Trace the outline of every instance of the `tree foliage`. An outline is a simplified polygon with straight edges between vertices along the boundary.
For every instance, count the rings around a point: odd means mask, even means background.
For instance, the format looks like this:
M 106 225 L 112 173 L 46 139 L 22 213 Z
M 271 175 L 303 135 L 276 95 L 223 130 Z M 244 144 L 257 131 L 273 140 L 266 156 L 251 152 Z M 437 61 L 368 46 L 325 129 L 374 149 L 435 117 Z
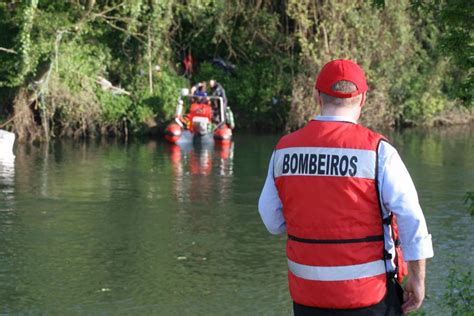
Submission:
M 368 102 L 364 110 L 365 124 L 378 125 L 431 124 L 439 114 L 457 105 L 472 106 L 472 9 L 461 0 L 363 1 L 336 1 L 259 0 L 253 1 L 185 0 L 75 0 L 66 2 L 46 0 L 0 2 L 0 62 L 2 66 L 0 73 L 0 118 L 18 114 L 14 127 L 18 130 L 33 119 L 45 138 L 66 134 L 79 136 L 143 131 L 145 126 L 163 125 L 171 118 L 180 89 L 201 80 L 217 79 L 225 87 L 239 127 L 264 130 L 295 129 L 317 111 L 312 96 L 315 75 L 326 62 L 335 58 L 349 58 L 357 61 L 366 71 L 370 86 Z M 190 51 L 194 60 L 193 76 L 183 77 L 182 58 Z M 105 78 L 115 87 L 128 91 L 131 95 L 119 95 L 103 90 L 100 78 Z M 219 68 L 212 64 L 215 58 L 235 66 L 231 69 Z

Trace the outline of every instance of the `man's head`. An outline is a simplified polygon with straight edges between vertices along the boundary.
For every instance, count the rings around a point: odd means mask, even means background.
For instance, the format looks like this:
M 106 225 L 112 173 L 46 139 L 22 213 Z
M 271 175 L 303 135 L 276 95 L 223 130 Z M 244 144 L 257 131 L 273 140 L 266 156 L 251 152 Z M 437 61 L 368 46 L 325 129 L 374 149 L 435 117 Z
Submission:
M 216 80 L 212 79 L 209 81 L 209 84 L 212 89 L 215 88 L 216 84 Z
M 200 82 L 199 82 L 197 86 L 198 90 L 201 91 L 205 91 L 206 89 L 206 82 L 204 81 Z
M 349 60 L 338 59 L 340 60 L 334 60 L 326 64 L 322 69 L 317 79 L 315 89 L 315 95 L 322 108 L 323 115 L 346 115 L 353 116 L 356 120 L 359 117 L 361 108 L 365 100 L 365 94 L 368 88 L 363 70 L 355 63 Z

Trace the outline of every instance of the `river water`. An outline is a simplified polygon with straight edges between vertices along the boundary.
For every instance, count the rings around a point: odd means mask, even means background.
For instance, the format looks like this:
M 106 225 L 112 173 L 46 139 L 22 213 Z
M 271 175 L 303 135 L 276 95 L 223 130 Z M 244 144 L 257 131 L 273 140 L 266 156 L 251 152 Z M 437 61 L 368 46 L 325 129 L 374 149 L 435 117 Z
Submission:
M 257 200 L 266 175 L 268 161 L 278 136 L 237 135 L 230 146 L 176 147 L 161 141 L 136 141 L 127 143 L 58 141 L 46 146 L 16 145 L 16 161 L 0 161 L 0 314 L 61 315 L 119 314 L 136 315 L 290 315 L 292 310 L 286 281 L 285 236 L 273 236 L 267 233 L 257 212 Z M 473 221 L 463 204 L 463 196 L 468 191 L 474 191 L 474 130 L 471 126 L 458 128 L 388 132 L 392 142 L 398 149 L 413 177 L 434 243 L 435 256 L 428 264 L 427 297 L 423 308 L 427 315 L 448 315 L 449 311 L 444 302 L 449 269 L 453 267 L 461 272 L 472 271 L 474 265 L 472 225 Z

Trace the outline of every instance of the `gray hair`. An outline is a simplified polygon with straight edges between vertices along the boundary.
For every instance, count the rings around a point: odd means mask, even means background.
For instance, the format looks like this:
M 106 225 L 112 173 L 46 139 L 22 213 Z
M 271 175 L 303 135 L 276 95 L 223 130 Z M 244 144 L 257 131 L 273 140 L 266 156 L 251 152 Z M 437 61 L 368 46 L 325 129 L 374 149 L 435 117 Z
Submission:
M 320 92 L 321 99 L 324 105 L 342 106 L 351 106 L 360 103 L 360 95 L 354 97 L 348 98 L 340 98 L 328 95 L 324 93 Z M 351 93 L 357 90 L 357 86 L 353 83 L 345 80 L 342 80 L 335 83 L 331 86 L 331 90 L 337 92 L 347 93 Z

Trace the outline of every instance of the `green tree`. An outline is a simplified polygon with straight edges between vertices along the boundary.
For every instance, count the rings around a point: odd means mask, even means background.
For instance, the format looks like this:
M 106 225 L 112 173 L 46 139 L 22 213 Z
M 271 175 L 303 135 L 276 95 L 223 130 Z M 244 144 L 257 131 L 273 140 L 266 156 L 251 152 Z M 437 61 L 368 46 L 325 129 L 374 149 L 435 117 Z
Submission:
M 323 64 L 334 58 L 347 58 L 355 60 L 366 70 L 370 88 L 368 102 L 364 108 L 363 123 L 371 125 L 404 125 L 433 124 L 444 112 L 456 109 L 459 103 L 472 110 L 472 8 L 459 0 L 348 1 L 344 0 L 338 2 L 282 0 L 237 1 L 199 0 L 114 0 L 110 1 L 78 0 L 67 2 L 46 0 L 0 2 L 0 61 L 2 68 L 0 75 L 0 117 L 14 117 L 14 124 L 7 127 L 16 131 L 20 138 L 35 137 L 48 138 L 63 135 L 87 136 L 101 134 L 120 134 L 146 131 L 148 126 L 163 127 L 171 118 L 180 89 L 201 80 L 216 79 L 224 85 L 239 128 L 266 130 L 292 130 L 304 124 L 316 111 L 312 93 L 315 76 Z M 184 52 L 192 52 L 194 63 L 194 75 L 184 79 L 181 64 Z M 215 57 L 234 66 L 223 69 L 212 64 Z

